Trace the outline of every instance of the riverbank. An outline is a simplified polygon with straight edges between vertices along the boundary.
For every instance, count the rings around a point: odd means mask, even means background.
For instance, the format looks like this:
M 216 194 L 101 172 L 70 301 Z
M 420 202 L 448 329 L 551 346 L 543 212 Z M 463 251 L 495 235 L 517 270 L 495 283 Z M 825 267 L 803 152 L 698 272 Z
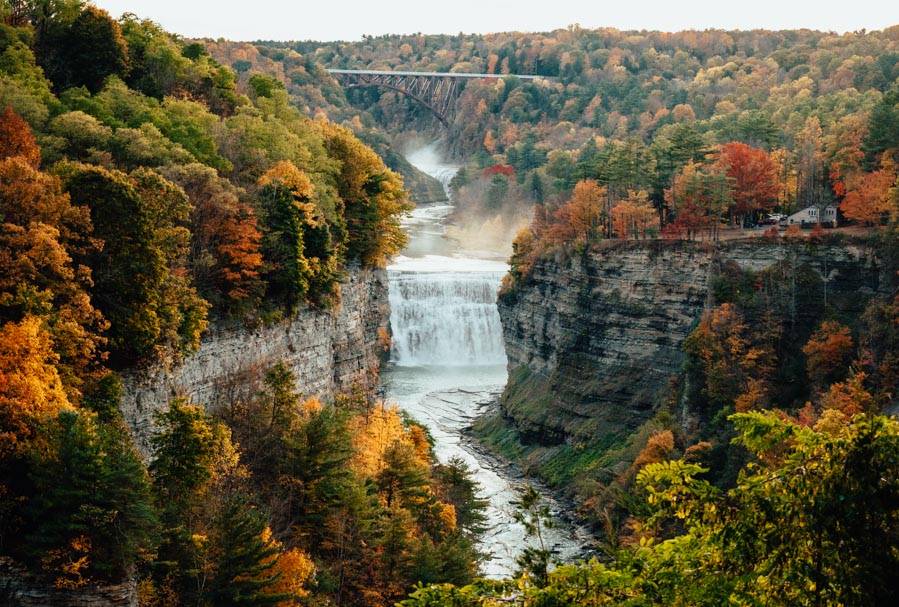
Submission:
M 573 556 L 569 553 L 563 560 L 559 549 L 550 548 L 556 558 L 565 563 L 589 559 L 597 554 L 595 546 L 596 539 L 586 524 L 577 515 L 578 505 L 575 499 L 558 488 L 551 487 L 535 476 L 527 472 L 524 462 L 518 457 L 518 461 L 492 449 L 490 445 L 482 441 L 475 429 L 475 422 L 501 415 L 500 404 L 501 391 L 489 393 L 488 398 L 476 402 L 471 424 L 461 430 L 461 443 L 466 449 L 475 454 L 482 466 L 491 470 L 507 479 L 518 489 L 529 485 L 536 489 L 544 498 L 549 506 L 552 517 L 565 522 L 570 529 L 572 537 L 581 548 L 580 553 Z M 514 500 L 513 505 L 518 506 L 518 502 Z

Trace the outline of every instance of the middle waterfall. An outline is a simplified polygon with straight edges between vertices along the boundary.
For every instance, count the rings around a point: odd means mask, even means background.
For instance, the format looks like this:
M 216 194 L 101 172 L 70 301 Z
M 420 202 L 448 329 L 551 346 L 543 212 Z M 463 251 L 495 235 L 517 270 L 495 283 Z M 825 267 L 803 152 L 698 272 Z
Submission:
M 432 258 L 426 265 L 409 260 L 405 263 L 396 263 L 390 271 L 389 292 L 391 307 L 392 347 L 391 361 L 398 366 L 419 366 L 434 365 L 449 366 L 502 365 L 506 363 L 500 320 L 495 303 L 497 289 L 505 269 L 504 264 L 483 261 Z

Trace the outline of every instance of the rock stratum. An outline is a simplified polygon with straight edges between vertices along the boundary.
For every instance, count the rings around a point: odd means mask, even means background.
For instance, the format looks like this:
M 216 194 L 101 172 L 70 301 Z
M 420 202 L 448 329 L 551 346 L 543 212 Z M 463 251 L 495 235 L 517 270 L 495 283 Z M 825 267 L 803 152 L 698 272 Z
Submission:
M 284 362 L 296 376 L 296 389 L 304 395 L 327 399 L 357 387 L 368 392 L 375 391 L 383 346 L 381 338 L 389 320 L 389 308 L 386 269 L 355 268 L 348 271 L 348 279 L 342 286 L 342 300 L 338 311 L 302 309 L 291 318 L 250 329 L 240 326 L 228 328 L 212 327 L 204 337 L 198 350 L 177 365 L 162 364 L 124 374 L 121 411 L 142 453 L 146 454 L 154 431 L 153 414 L 166 406 L 175 397 L 188 397 L 191 402 L 213 411 L 221 402 L 229 402 L 259 387 L 258 379 L 267 368 L 280 361 Z
M 876 291 L 888 289 L 875 250 L 862 244 L 816 245 L 752 242 L 704 244 L 687 242 L 649 241 L 642 243 L 609 242 L 576 255 L 558 254 L 538 260 L 533 270 L 512 289 L 500 295 L 499 306 L 509 367 L 509 382 L 502 398 L 502 414 L 513 422 L 523 443 L 553 446 L 634 429 L 673 394 L 672 385 L 681 373 L 685 358 L 682 346 L 704 310 L 713 305 L 716 282 L 721 276 L 772 271 L 783 272 L 784 292 L 798 322 L 813 323 L 827 305 L 856 309 Z

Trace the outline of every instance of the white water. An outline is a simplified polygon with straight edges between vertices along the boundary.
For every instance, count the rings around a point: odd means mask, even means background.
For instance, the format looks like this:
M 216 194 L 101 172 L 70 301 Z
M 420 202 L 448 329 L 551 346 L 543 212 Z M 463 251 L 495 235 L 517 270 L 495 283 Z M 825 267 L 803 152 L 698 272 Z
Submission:
M 388 267 L 392 338 L 391 361 L 381 376 L 387 400 L 397 403 L 428 428 L 435 441 L 435 453 L 442 463 L 459 456 L 471 467 L 488 503 L 488 529 L 481 548 L 492 555 L 482 567 L 483 575 L 495 578 L 507 577 L 515 571 L 515 558 L 528 541 L 524 528 L 512 518 L 517 500 L 516 488 L 525 482 L 515 467 L 489 463 L 461 435 L 485 406 L 499 397 L 507 378 L 506 361 L 499 318 L 495 302 L 499 282 L 508 268 L 506 262 L 482 253 L 460 250 L 444 236 L 450 205 L 441 204 L 419 207 L 405 222 L 411 241 L 403 253 Z M 410 163 L 441 180 L 446 187 L 458 168 L 441 162 L 433 145 L 408 156 Z M 560 522 L 546 533 L 548 543 L 560 560 L 574 560 L 583 552 L 570 529 Z

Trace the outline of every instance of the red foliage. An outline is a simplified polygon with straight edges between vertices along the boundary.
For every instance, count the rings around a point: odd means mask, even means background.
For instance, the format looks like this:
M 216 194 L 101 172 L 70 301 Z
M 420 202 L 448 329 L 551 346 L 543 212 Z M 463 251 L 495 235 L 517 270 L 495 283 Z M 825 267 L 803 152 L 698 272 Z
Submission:
M 514 168 L 510 165 L 506 165 L 498 164 L 487 168 L 483 170 L 483 175 L 489 177 L 497 175 L 501 175 L 507 177 L 513 177 L 515 173 L 514 172 Z
M 722 147 L 718 161 L 726 166 L 726 174 L 733 182 L 733 213 L 742 216 L 756 210 L 770 210 L 775 206 L 780 188 L 776 165 L 765 151 L 739 142 L 730 142 Z

